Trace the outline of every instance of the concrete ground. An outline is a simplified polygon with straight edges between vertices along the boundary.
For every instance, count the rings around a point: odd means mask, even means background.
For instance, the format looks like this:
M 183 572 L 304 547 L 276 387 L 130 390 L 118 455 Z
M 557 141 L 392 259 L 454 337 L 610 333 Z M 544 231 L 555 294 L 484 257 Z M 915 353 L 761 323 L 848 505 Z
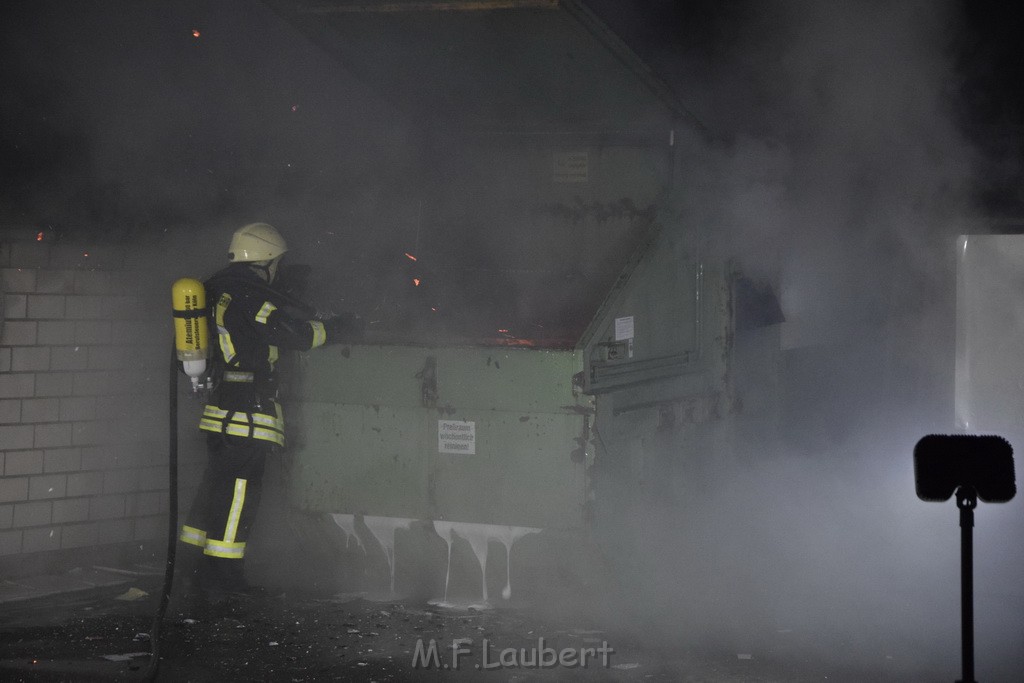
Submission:
M 691 681 L 803 682 L 818 681 L 951 681 L 958 672 L 939 675 L 880 661 L 861 666 L 811 659 L 786 645 L 799 634 L 778 633 L 747 653 L 700 645 L 662 637 L 657 645 L 617 624 L 613 615 L 602 618 L 564 617 L 537 604 L 482 609 L 448 607 L 352 594 L 320 595 L 289 594 L 209 605 L 175 594 L 162 623 L 157 681 Z M 37 681 L 140 680 L 148 669 L 153 645 L 150 636 L 162 581 L 157 567 L 86 568 L 55 576 L 4 582 L 0 587 L 0 680 Z

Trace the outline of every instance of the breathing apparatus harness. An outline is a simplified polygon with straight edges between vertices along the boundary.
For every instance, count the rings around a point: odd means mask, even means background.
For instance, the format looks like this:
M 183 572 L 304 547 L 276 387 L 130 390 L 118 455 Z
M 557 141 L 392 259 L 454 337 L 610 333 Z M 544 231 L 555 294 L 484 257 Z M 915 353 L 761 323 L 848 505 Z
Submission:
M 220 384 L 227 368 L 221 359 L 209 350 L 210 330 L 215 327 L 215 301 L 205 299 L 205 293 L 221 291 L 224 286 L 233 282 L 245 284 L 246 288 L 260 290 L 308 319 L 320 319 L 320 315 L 316 310 L 280 288 L 234 274 L 221 272 L 203 283 L 190 278 L 183 278 L 172 286 L 174 305 L 176 353 L 182 371 L 191 378 L 193 394 L 210 393 Z M 265 270 L 266 266 L 248 264 L 251 268 Z

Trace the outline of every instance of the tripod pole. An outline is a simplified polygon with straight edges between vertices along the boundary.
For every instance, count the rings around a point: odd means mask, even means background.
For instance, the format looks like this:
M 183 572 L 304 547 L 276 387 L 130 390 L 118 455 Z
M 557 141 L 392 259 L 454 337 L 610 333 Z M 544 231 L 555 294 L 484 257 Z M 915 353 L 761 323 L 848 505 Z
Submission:
M 973 487 L 962 486 L 956 491 L 957 505 L 960 511 L 961 545 L 961 586 L 962 622 L 962 677 L 956 683 L 977 683 L 974 678 L 973 559 L 973 541 L 974 509 L 977 505 L 977 496 Z

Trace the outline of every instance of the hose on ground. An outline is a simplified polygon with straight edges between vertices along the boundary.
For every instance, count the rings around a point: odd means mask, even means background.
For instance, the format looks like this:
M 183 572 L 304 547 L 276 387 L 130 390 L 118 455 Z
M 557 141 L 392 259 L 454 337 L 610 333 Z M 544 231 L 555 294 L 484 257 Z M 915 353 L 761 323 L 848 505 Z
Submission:
M 150 632 L 151 658 L 143 677 L 143 681 L 154 681 L 158 673 L 161 625 L 169 603 L 173 580 L 177 542 L 178 492 L 178 368 L 175 347 L 172 343 L 171 348 L 169 383 L 169 456 L 168 461 L 169 493 L 169 510 L 167 547 L 163 585 Z

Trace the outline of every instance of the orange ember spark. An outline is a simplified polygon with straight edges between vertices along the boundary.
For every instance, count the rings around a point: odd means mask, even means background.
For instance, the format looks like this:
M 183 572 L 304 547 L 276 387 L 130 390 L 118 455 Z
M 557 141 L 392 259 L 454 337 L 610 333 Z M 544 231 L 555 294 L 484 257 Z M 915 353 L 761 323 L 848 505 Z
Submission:
M 197 29 L 193 29 L 192 32 L 193 37 L 197 38 L 201 35 L 199 30 Z
M 510 331 L 507 329 L 498 329 L 497 331 L 500 333 L 507 333 Z
M 39 231 L 36 236 L 36 241 L 43 241 L 44 237 L 44 233 L 41 231 Z
M 409 259 L 413 261 L 417 261 L 417 258 L 413 255 L 405 251 L 404 255 Z
M 418 278 L 413 278 L 413 282 L 415 286 L 419 286 L 421 282 L 422 281 Z
M 502 346 L 525 347 L 534 347 L 536 344 L 534 340 L 515 337 L 513 336 L 504 336 L 491 339 L 485 341 L 493 344 Z

